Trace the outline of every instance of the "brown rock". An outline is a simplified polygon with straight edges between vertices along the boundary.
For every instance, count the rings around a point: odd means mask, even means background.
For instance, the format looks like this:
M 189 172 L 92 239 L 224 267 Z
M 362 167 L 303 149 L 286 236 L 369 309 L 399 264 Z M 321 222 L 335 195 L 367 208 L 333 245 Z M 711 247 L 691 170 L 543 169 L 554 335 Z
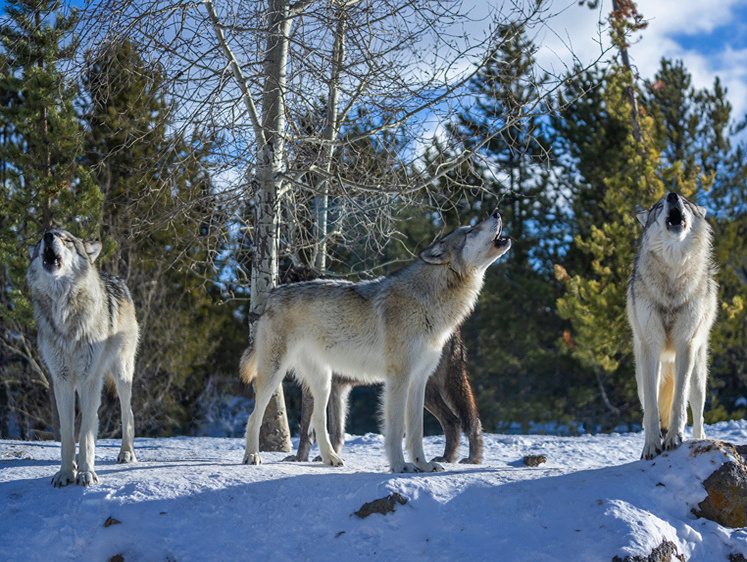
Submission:
M 532 467 L 536 467 L 543 463 L 547 461 L 546 455 L 526 455 L 523 459 L 524 465 Z
M 393 493 L 385 497 L 365 504 L 357 511 L 353 513 L 360 518 L 364 518 L 374 513 L 386 514 L 389 513 L 394 512 L 397 504 L 405 505 L 408 500 L 398 493 Z
M 699 505 L 700 511 L 692 510 L 699 517 L 703 517 L 716 522 L 726 527 L 739 528 L 747 526 L 747 468 L 743 462 L 728 461 L 704 481 L 703 485 L 709 495 Z

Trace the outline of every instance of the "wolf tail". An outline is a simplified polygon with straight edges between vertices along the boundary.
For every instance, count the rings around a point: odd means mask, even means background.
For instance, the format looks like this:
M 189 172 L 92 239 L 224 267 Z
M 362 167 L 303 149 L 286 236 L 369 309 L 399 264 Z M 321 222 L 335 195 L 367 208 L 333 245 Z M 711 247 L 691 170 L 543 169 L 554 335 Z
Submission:
M 257 376 L 257 365 L 256 354 L 252 348 L 247 347 L 241 357 L 239 368 L 239 375 L 242 381 L 250 385 Z

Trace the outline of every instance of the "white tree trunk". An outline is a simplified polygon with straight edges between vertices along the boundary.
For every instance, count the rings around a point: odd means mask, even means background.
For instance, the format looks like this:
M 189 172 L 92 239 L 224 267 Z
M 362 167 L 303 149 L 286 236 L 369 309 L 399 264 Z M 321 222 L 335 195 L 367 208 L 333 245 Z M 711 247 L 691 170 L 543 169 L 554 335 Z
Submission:
M 280 217 L 279 198 L 284 151 L 286 74 L 289 34 L 292 21 L 288 0 L 272 0 L 269 4 L 267 47 L 264 68 L 264 88 L 262 98 L 262 126 L 264 142 L 258 139 L 258 158 L 254 183 L 256 200 L 254 223 L 254 249 L 251 285 L 250 324 L 262 313 L 271 290 L 277 285 L 279 221 Z M 282 384 L 274 395 L 266 411 L 260 436 L 260 450 L 288 452 L 292 450 Z

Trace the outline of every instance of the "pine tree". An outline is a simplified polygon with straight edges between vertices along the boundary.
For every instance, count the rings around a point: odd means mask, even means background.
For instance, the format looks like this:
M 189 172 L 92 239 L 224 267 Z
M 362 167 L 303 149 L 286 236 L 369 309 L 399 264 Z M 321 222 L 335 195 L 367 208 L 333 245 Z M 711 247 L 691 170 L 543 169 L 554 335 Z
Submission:
M 452 137 L 478 156 L 440 183 L 443 202 L 449 202 L 451 210 L 442 214 L 447 227 L 465 224 L 496 208 L 501 212 L 505 230 L 512 238 L 512 249 L 509 255 L 491 268 L 475 312 L 463 328 L 483 426 L 494 431 L 509 422 L 541 422 L 562 420 L 567 412 L 568 403 L 562 396 L 568 382 L 565 373 L 574 368 L 568 355 L 559 354 L 557 345 L 563 324 L 553 308 L 559 286 L 553 278 L 552 267 L 558 247 L 555 242 L 561 229 L 557 196 L 551 178 L 551 141 L 546 108 L 541 104 L 544 76 L 536 74 L 534 58 L 535 48 L 520 25 L 506 25 L 502 31 L 502 40 L 484 68 L 470 86 L 476 102 L 449 128 Z M 438 144 L 432 157 L 438 158 Z
M 75 10 L 65 11 L 59 2 L 50 0 L 11 0 L 5 6 L 6 22 L 0 29 L 2 46 L 0 70 L 0 90 L 3 99 L 0 111 L 3 133 L 0 155 L 3 166 L 3 181 L 0 187 L 4 215 L 0 219 L 0 262 L 5 266 L 0 273 L 2 342 L 0 375 L 6 382 L 3 408 L 15 413 L 23 434 L 34 428 L 46 429 L 51 418 L 44 395 L 50 383 L 35 352 L 31 306 L 24 292 L 24 276 L 28 261 L 27 245 L 36 242 L 42 233 L 53 225 L 59 225 L 82 237 L 96 237 L 99 227 L 101 195 L 88 170 L 80 164 L 82 130 L 76 118 L 73 104 L 78 94 L 77 88 L 65 78 L 61 67 L 73 57 L 73 30 L 77 15 Z
M 222 228 L 215 205 L 206 157 L 212 142 L 196 133 L 192 139 L 168 131 L 173 108 L 165 95 L 164 78 L 158 66 L 142 58 L 134 44 L 123 42 L 108 45 L 88 56 L 88 69 L 84 82 L 91 104 L 85 119 L 88 131 L 85 160 L 89 163 L 106 196 L 102 210 L 102 228 L 109 240 L 102 257 L 103 267 L 124 278 L 132 290 L 141 330 L 133 397 L 139 434 L 170 434 L 189 431 L 196 416 L 196 400 L 208 385 L 209 376 L 219 375 L 213 384 L 220 383 L 220 374 L 214 370 L 216 356 L 238 356 L 241 349 L 232 349 L 241 330 L 234 322 L 231 306 L 219 307 L 212 287 L 218 274 L 206 245 L 215 243 L 211 233 Z M 102 432 L 118 428 L 117 414 L 102 422 Z

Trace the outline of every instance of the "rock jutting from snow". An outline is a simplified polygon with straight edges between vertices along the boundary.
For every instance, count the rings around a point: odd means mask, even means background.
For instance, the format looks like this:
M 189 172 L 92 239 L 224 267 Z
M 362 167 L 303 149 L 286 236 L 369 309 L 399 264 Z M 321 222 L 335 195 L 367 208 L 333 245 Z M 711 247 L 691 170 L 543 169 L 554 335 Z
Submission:
M 381 498 L 365 504 L 357 511 L 353 513 L 360 518 L 364 518 L 374 513 L 386 514 L 389 513 L 394 512 L 397 504 L 405 505 L 407 503 L 407 499 L 400 494 L 395 492 L 390 494 L 384 498 Z
M 547 461 L 546 455 L 526 455 L 523 459 L 524 465 L 532 467 L 536 467 L 543 463 Z
M 692 510 L 696 515 L 716 522 L 723 526 L 734 528 L 747 527 L 747 465 L 743 457 L 747 452 L 747 446 L 736 447 L 727 443 L 717 443 L 721 448 L 734 456 L 735 460 L 726 462 L 702 483 L 708 495 L 698 506 L 700 510 Z
M 668 562 L 678 560 L 681 562 L 686 562 L 686 558 L 678 552 L 676 545 L 672 541 L 664 540 L 660 545 L 653 549 L 649 555 L 645 556 L 628 556 L 624 558 L 617 556 L 613 557 L 613 562 Z

